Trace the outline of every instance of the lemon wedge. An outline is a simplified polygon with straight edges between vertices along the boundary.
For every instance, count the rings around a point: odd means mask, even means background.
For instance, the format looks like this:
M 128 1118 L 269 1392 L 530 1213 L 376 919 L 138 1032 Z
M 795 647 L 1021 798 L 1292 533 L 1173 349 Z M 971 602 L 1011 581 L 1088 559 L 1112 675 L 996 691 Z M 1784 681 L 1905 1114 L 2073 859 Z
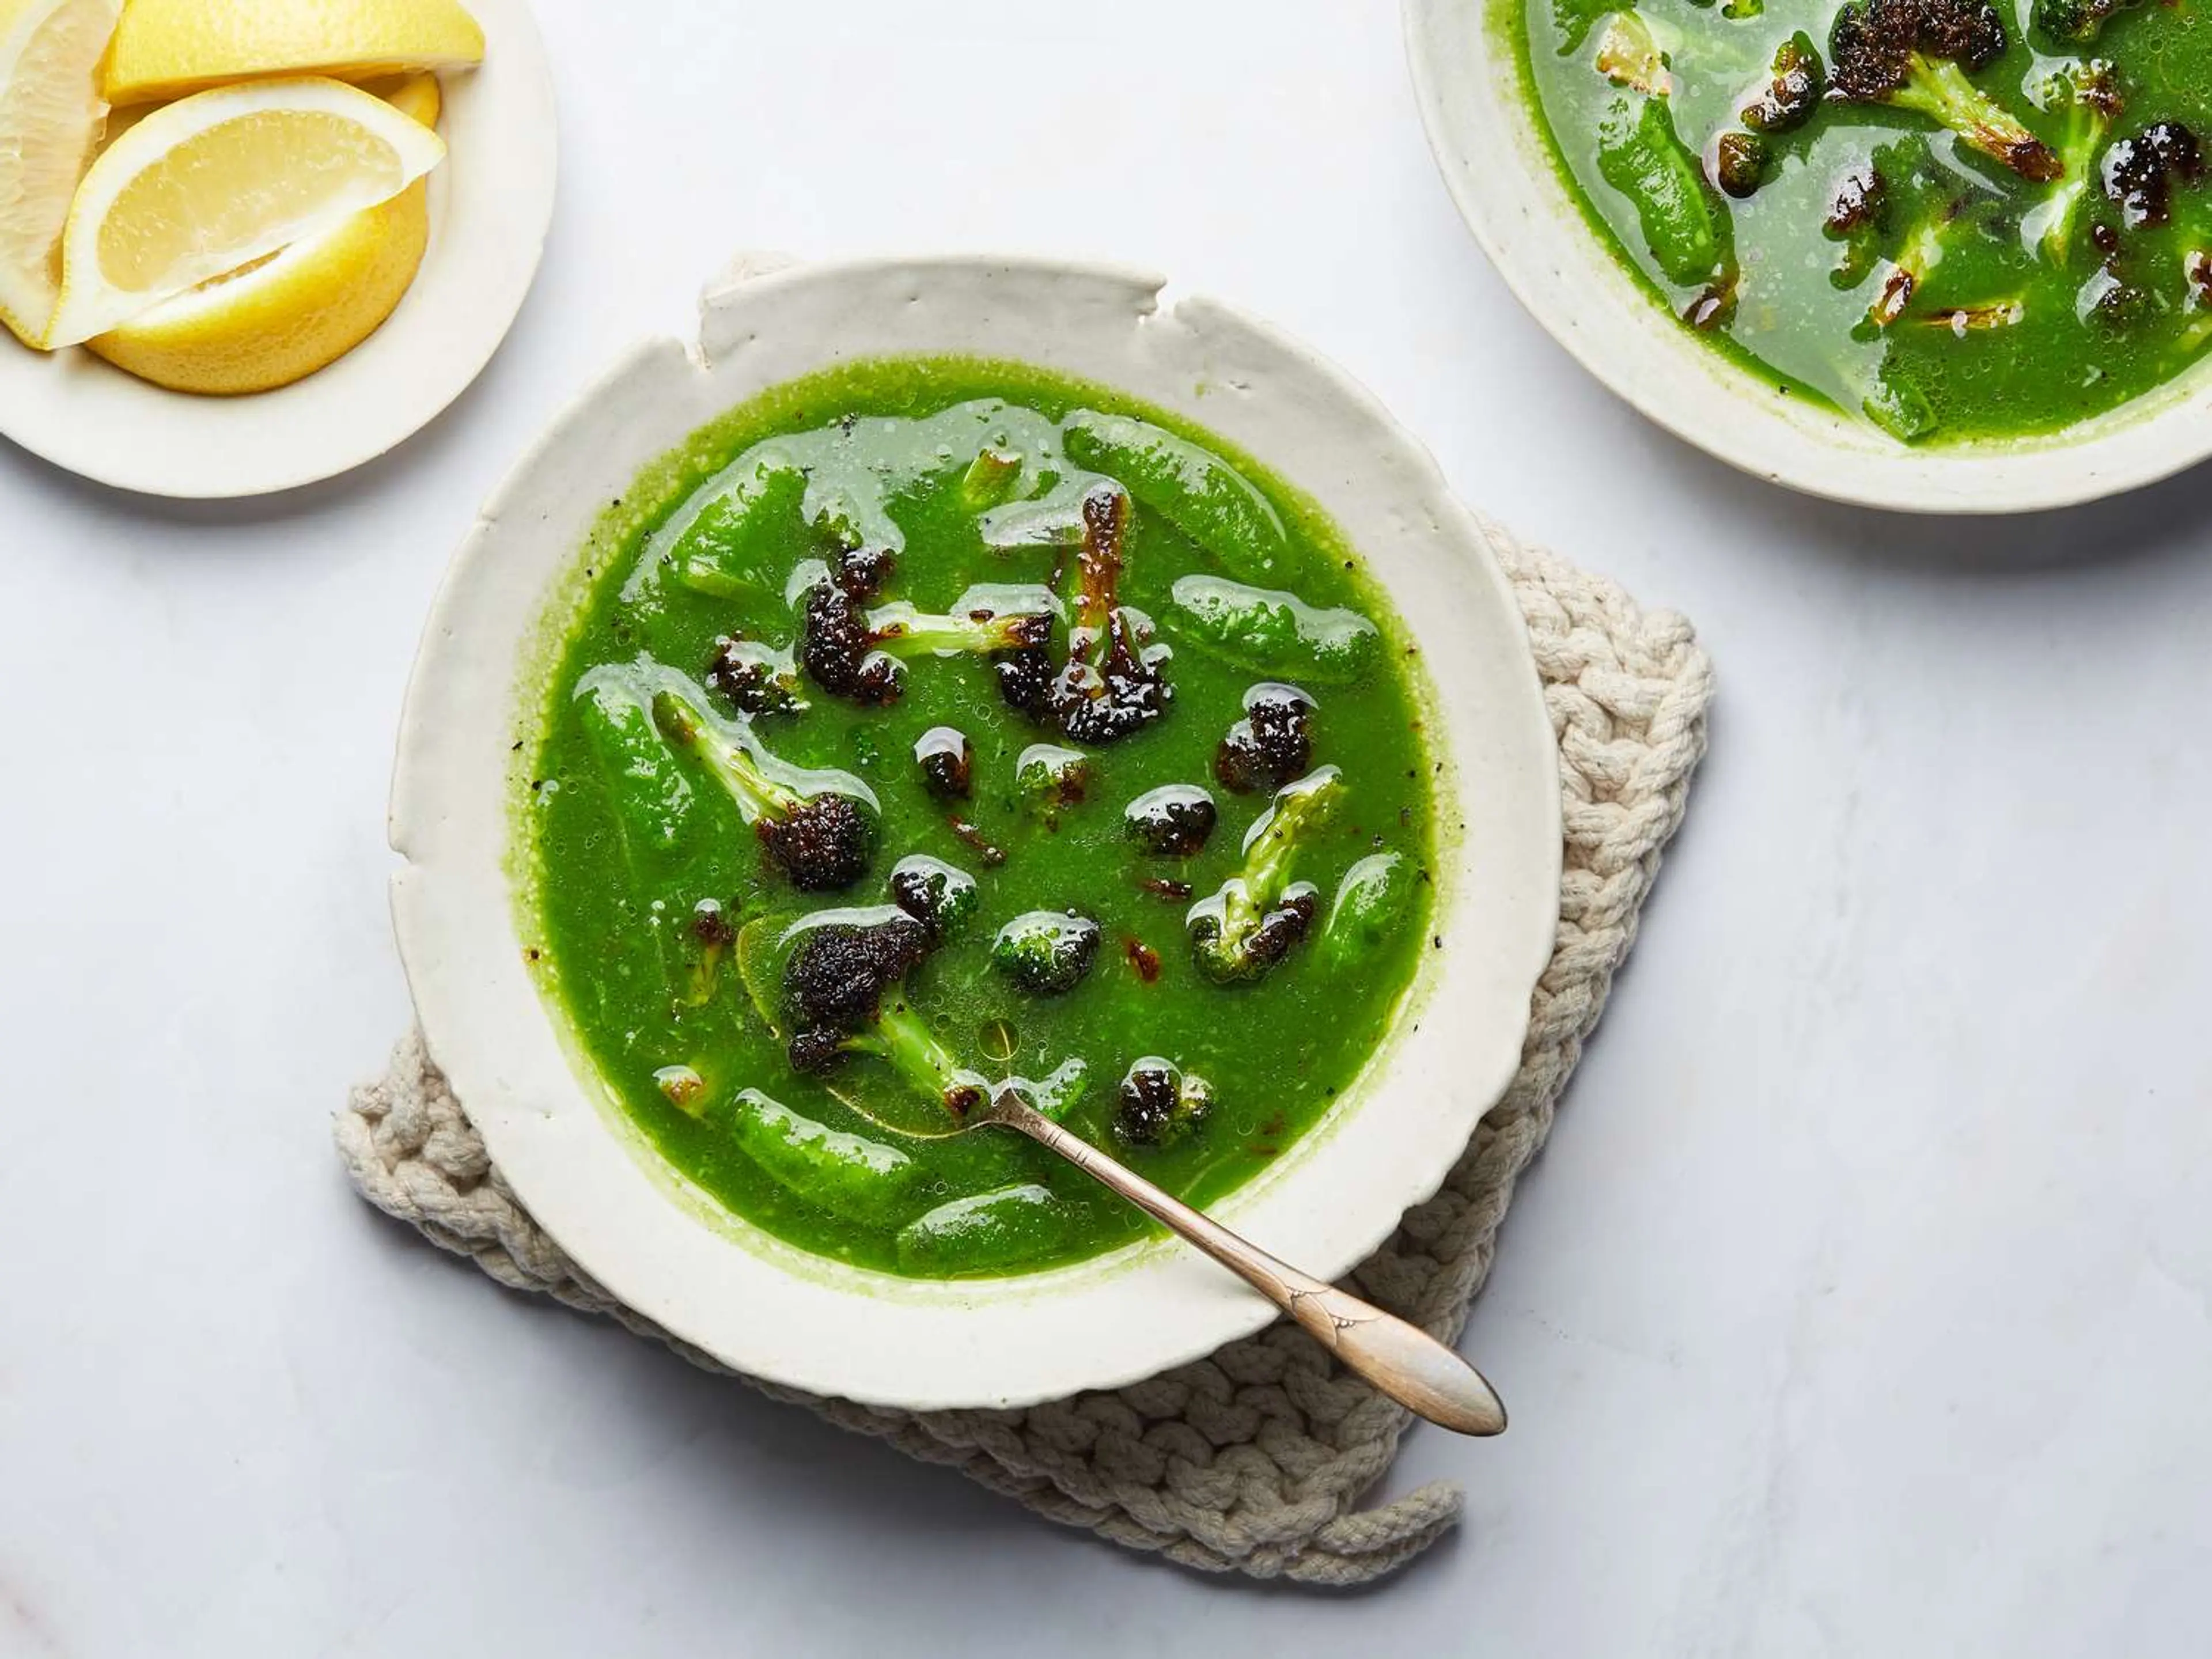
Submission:
M 485 49 L 481 27 L 455 0 L 128 0 L 106 63 L 104 82 L 107 100 L 119 105 L 175 98 L 218 84 L 262 76 L 315 75 L 356 81 L 399 71 L 454 70 L 480 63 Z
M 98 90 L 97 67 L 115 25 L 119 0 L 0 0 L 0 320 L 25 341 L 37 343 L 47 331 L 58 297 L 58 246 L 72 199 L 100 136 L 107 108 Z
M 257 264 L 211 280 L 87 343 L 90 350 L 137 377 L 174 391 L 234 396 L 273 389 L 309 376 L 353 349 L 379 328 L 404 298 L 419 268 L 428 240 L 428 179 L 418 179 L 398 196 L 292 245 Z M 441 101 L 435 77 L 422 74 L 402 82 L 386 94 L 394 106 L 427 128 L 436 125 Z
M 249 83 L 197 94 L 147 115 L 100 155 L 78 190 L 63 234 L 60 295 L 45 345 L 82 343 L 209 280 L 240 269 L 399 194 L 442 159 L 445 146 L 435 134 L 386 101 L 336 80 L 313 78 Z

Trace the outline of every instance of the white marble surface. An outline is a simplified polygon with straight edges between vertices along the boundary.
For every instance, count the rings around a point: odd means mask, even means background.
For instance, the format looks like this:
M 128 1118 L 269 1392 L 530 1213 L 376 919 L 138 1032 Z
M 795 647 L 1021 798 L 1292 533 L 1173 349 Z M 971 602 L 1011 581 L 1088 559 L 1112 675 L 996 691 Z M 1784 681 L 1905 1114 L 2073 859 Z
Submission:
M 1399 1652 L 2033 1656 L 2199 1653 L 2212 1551 L 2212 1069 L 2197 1039 L 2212 988 L 2203 638 L 2212 618 L 2212 477 L 2189 477 L 2112 507 L 2021 524 L 1922 525 L 1807 505 L 1734 477 L 1618 408 L 1522 317 L 1453 218 L 1424 148 L 1384 4 L 1189 5 L 1004 9 L 853 0 L 832 9 L 544 3 L 567 118 L 564 192 L 543 283 L 486 380 L 422 440 L 349 481 L 257 507 L 180 509 L 118 498 L 0 452 L 0 660 L 18 692 L 0 811 L 0 1025 L 11 1039 L 0 1167 L 0 1655 Z M 352 1202 L 328 1146 L 328 1114 L 407 1017 L 384 919 L 381 809 L 391 732 L 417 625 L 450 544 L 542 417 L 638 332 L 683 325 L 696 283 L 744 246 L 825 252 L 947 244 L 1124 256 L 1242 301 L 1335 354 L 1429 440 L 1469 499 L 1698 620 L 1724 674 L 1713 757 L 1613 1008 L 1515 1214 L 1468 1342 L 1516 1407 L 1502 1443 L 1414 1435 L 1395 1482 L 1450 1476 L 1471 1493 L 1463 1534 L 1383 1590 L 1341 1600 L 1206 1582 L 1048 1528 L 976 1489 L 700 1375 L 620 1334 L 499 1292 Z

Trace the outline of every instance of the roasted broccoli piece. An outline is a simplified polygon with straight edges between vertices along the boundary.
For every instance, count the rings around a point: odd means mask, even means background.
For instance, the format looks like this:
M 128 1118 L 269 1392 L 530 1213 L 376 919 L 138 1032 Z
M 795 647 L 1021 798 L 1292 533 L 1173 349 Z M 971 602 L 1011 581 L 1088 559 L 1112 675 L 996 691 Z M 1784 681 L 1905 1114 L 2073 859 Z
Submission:
M 1060 996 L 1074 989 L 1088 974 L 1098 951 L 1102 931 L 1096 921 L 1073 912 L 1036 911 L 1019 915 L 1000 930 L 991 950 L 993 964 L 1020 989 L 1038 996 Z
M 1841 289 L 1853 288 L 1879 270 L 1882 279 L 1868 313 L 1867 327 L 1876 331 L 1897 321 L 1944 256 L 1952 226 L 1972 204 L 1957 176 L 1936 164 L 1925 142 L 1915 136 L 1879 147 L 1868 167 L 1848 175 L 1842 182 L 1825 226 L 1826 235 L 1844 244 L 1844 258 L 1831 279 Z
M 1132 836 L 1146 852 L 1162 857 L 1191 858 L 1201 851 L 1216 827 L 1218 813 L 1213 799 L 1203 788 L 1188 785 L 1167 785 L 1152 789 L 1132 801 L 1125 811 L 1125 821 Z
M 1763 183 L 1771 158 L 1765 139 L 1751 131 L 1726 131 L 1715 140 L 1711 171 L 1714 180 L 1728 196 L 1741 200 L 1753 196 Z
M 1184 1071 L 1163 1057 L 1147 1056 L 1134 1062 L 1121 1082 L 1113 1128 L 1115 1137 L 1128 1146 L 1149 1150 L 1164 1147 L 1185 1139 L 1205 1121 L 1213 1106 L 1214 1091 L 1204 1078 Z
M 705 678 L 706 685 L 742 714 L 762 715 L 802 712 L 806 708 L 797 666 L 791 653 L 734 634 L 718 637 Z
M 892 903 L 923 925 L 933 948 L 960 928 L 974 915 L 979 902 L 979 886 L 975 878 L 957 866 L 927 855 L 915 854 L 895 865 L 888 884 Z
M 2095 169 L 2097 157 L 2123 107 L 2112 64 L 2102 60 L 2073 63 L 2047 77 L 2042 87 L 2042 105 L 2050 112 L 2064 114 L 2065 131 L 2058 149 L 2063 172 L 2032 216 L 2028 226 L 2047 257 L 2062 264 L 2069 252 L 2081 206 Z
M 987 446 L 980 450 L 963 475 L 959 490 L 962 504 L 970 511 L 979 514 L 1000 505 L 1011 495 L 1020 477 L 1024 463 L 1021 455 Z
M 1088 1091 L 1089 1070 L 1079 1058 L 1066 1061 L 1042 1081 L 1010 1076 L 997 1083 L 960 1063 L 909 1000 L 907 983 L 933 948 L 928 926 L 896 906 L 826 910 L 797 919 L 757 917 L 738 935 L 737 958 L 750 1000 L 786 1049 L 794 1071 L 822 1079 L 824 1088 L 870 1119 L 927 1135 L 946 1128 L 939 1112 L 963 1118 L 988 1098 L 1011 1089 L 1046 1116 L 1059 1121 L 1079 1104 Z M 881 1060 L 902 1087 L 888 1097 L 874 1088 L 865 1072 L 848 1077 L 847 1062 L 856 1055 Z M 926 1108 L 919 1121 L 908 1110 L 911 1103 Z M 1011 1041 L 998 1052 L 1010 1057 Z
M 971 795 L 973 784 L 973 748 L 968 737 L 955 727 L 939 726 L 928 730 L 915 743 L 915 757 L 929 793 L 941 800 L 967 799 Z
M 832 891 L 849 887 L 866 874 L 873 854 L 878 829 L 877 804 L 865 785 L 845 773 L 805 773 L 778 762 L 761 744 L 748 725 L 725 728 L 678 690 L 663 688 L 653 694 L 650 706 L 653 722 L 672 746 L 696 758 L 720 783 L 787 879 L 803 891 Z
M 2102 169 L 2104 192 L 2121 208 L 2124 225 L 2130 230 L 2166 225 L 2171 222 L 2172 191 L 2176 181 L 2192 186 L 2203 181 L 2206 165 L 2197 137 L 2190 128 L 2173 121 L 2160 121 L 2138 135 L 2117 140 L 2106 153 Z
M 2080 46 L 2093 42 L 2112 16 L 2137 0 L 2034 0 L 2031 18 L 2035 27 L 2055 40 L 2067 45 Z
M 656 1068 L 653 1075 L 655 1085 L 672 1105 L 690 1115 L 698 1115 L 708 1103 L 711 1088 L 702 1073 L 694 1066 L 678 1063 Z
M 1016 760 L 1016 783 L 1018 793 L 1032 807 L 1054 821 L 1059 809 L 1080 804 L 1085 797 L 1090 783 L 1091 762 L 1081 751 L 1050 744 L 1036 744 L 1025 748 Z
M 1799 30 L 1778 46 L 1772 58 L 1769 82 L 1739 111 L 1739 119 L 1754 133 L 1784 134 L 1802 126 L 1816 111 L 1826 88 L 1826 72 L 1817 49 L 1809 34 Z
M 1986 66 L 2003 52 L 2007 40 L 2002 19 L 1990 0 L 1848 0 L 1834 18 L 1829 42 L 1833 95 L 1854 102 L 1881 104 L 1926 115 L 1954 132 L 1963 142 L 2033 181 L 2049 182 L 2059 177 L 2063 166 L 2057 154 L 1967 78 L 1969 72 Z
M 797 658 L 810 677 L 830 694 L 868 706 L 884 706 L 897 700 L 902 692 L 902 667 L 896 659 L 874 648 L 863 604 L 836 582 L 825 577 L 805 591 Z
M 1668 96 L 1673 88 L 1664 54 L 1646 20 L 1634 11 L 1616 11 L 1607 20 L 1594 55 L 1592 65 L 1613 84 L 1654 97 Z
M 1312 719 L 1316 704 L 1313 697 L 1296 686 L 1271 681 L 1251 687 L 1243 696 L 1244 718 L 1233 724 L 1217 750 L 1213 773 L 1224 787 L 1237 793 L 1271 793 L 1309 771 L 1313 754 Z
M 1148 726 L 1165 714 L 1174 695 L 1164 673 L 1167 650 L 1147 643 L 1151 627 L 1146 618 L 1120 604 L 1119 590 L 1131 514 L 1131 497 L 1118 486 L 1103 481 L 1086 492 L 1080 507 L 1085 534 L 1078 558 L 1081 590 L 1066 662 L 1046 694 L 1046 705 L 1062 732 L 1073 741 L 1093 745 L 1112 743 Z
M 931 945 L 929 928 L 900 908 L 888 906 L 825 913 L 803 922 L 782 969 L 781 1030 L 786 1031 L 788 1060 L 794 1070 L 808 1076 L 830 1072 L 854 1054 L 882 1058 L 916 1092 L 938 1100 L 957 1116 L 980 1103 L 987 1085 L 980 1074 L 963 1069 L 908 1000 L 904 981 L 927 958 Z
M 1257 822 L 1245 841 L 1243 868 L 1216 893 L 1194 905 L 1186 916 L 1195 961 L 1208 979 L 1223 985 L 1254 981 L 1264 976 L 1312 927 L 1318 908 L 1318 891 L 1309 883 L 1292 883 L 1294 866 L 1305 845 L 1332 819 L 1345 791 L 1340 774 L 1335 767 L 1325 767 L 1279 791 L 1270 811 Z
M 839 580 L 824 577 L 805 590 L 799 655 L 808 674 L 827 692 L 865 705 L 882 706 L 900 696 L 904 661 L 921 656 L 970 654 L 988 658 L 1042 653 L 1052 636 L 1055 602 L 1045 589 L 1005 586 L 971 589 L 947 615 L 930 615 L 901 601 L 866 611 Z
M 736 931 L 720 901 L 709 898 L 698 901 L 686 925 L 690 949 L 684 1000 L 690 1006 L 700 1007 L 710 1003 L 719 988 L 721 968 L 735 942 Z
M 866 603 L 878 597 L 896 572 L 896 554 L 890 546 L 845 540 L 833 550 L 828 566 L 831 578 L 841 591 L 857 602 Z

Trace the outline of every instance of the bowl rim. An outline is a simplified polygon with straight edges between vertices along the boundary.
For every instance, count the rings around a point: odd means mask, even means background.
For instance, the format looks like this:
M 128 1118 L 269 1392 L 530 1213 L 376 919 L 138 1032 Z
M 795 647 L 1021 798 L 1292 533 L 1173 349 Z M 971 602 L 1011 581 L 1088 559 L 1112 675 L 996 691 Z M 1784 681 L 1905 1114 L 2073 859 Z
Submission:
M 1594 377 L 1654 423 L 1736 469 L 1800 493 L 1843 503 L 1926 514 L 1997 514 L 2041 511 L 2090 502 L 2166 479 L 2212 456 L 2212 357 L 2133 401 L 2056 434 L 1946 447 L 1909 449 L 1843 413 L 1778 392 L 1690 334 L 1605 246 L 1569 193 L 1498 19 L 1500 9 L 1523 0 L 1400 0 L 1408 65 L 1430 149 L 1459 214 L 1519 304 Z M 1510 153 L 1513 165 L 1476 167 L 1474 159 Z
M 428 175 L 431 236 L 421 269 L 392 317 L 351 352 L 290 386 L 239 397 L 207 397 L 165 390 L 138 380 L 79 348 L 39 354 L 0 333 L 0 435 L 56 466 L 108 487 L 178 500 L 232 500 L 276 494 L 342 475 L 394 449 L 437 418 L 477 380 L 512 329 L 540 266 L 557 189 L 558 146 L 555 87 L 528 0 L 471 0 L 487 40 L 481 66 L 440 75 L 447 158 Z
M 1343 372 L 1267 325 L 1204 298 L 1161 303 L 1162 278 L 1105 265 L 957 255 L 744 268 L 707 294 L 696 349 L 666 338 L 642 343 L 558 416 L 488 503 L 449 568 L 424 631 L 403 716 L 391 807 L 394 929 L 426 1040 L 516 1196 L 581 1267 L 638 1313 L 737 1370 L 806 1392 L 911 1409 L 1015 1406 L 1147 1377 L 1260 1328 L 1275 1311 L 1218 1267 L 1165 1239 L 1020 1279 L 935 1282 L 860 1273 L 766 1237 L 660 1166 L 578 1064 L 525 958 L 532 948 L 514 895 L 510 811 L 535 728 L 550 635 L 597 511 L 685 435 L 763 390 L 841 362 L 902 355 L 992 355 L 1107 383 L 1199 421 L 1317 499 L 1393 592 L 1425 653 L 1449 624 L 1470 648 L 1431 669 L 1451 756 L 1477 790 L 1449 797 L 1468 827 L 1447 896 L 1426 1007 L 1451 1006 L 1449 1019 L 1413 1018 L 1372 1074 L 1272 1169 L 1212 1208 L 1309 1270 L 1335 1278 L 1364 1257 L 1443 1181 L 1517 1070 L 1532 992 L 1554 945 L 1562 848 L 1556 744 L 1519 607 L 1479 524 L 1454 500 L 1429 454 Z

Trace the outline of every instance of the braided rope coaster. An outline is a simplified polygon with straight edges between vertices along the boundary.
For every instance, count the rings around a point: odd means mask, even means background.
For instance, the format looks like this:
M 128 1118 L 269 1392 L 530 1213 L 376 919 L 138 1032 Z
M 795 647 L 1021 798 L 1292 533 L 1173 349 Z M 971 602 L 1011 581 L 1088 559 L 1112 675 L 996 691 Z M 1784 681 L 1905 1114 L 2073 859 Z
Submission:
M 755 1385 L 929 1462 L 945 1464 L 1052 1519 L 1199 1569 L 1346 1586 L 1382 1577 L 1420 1554 L 1459 1519 L 1459 1489 L 1435 1482 L 1376 1510 L 1355 1505 L 1391 1463 L 1410 1416 L 1349 1373 L 1293 1325 L 1281 1322 L 1213 1355 L 1136 1384 L 1021 1409 L 907 1413 Z M 1635 936 L 1640 908 L 1684 810 L 1690 776 L 1703 753 L 1711 671 L 1685 618 L 1641 611 L 1620 590 L 1485 526 L 1526 617 L 1560 750 L 1566 851 L 1557 951 L 1536 988 L 1522 1070 L 1435 1197 L 1407 1212 L 1397 1232 L 1351 1275 L 1360 1293 L 1455 1341 L 1486 1275 L 1516 1180 L 1543 1146 L 1562 1092 Z M 368 1200 L 508 1285 L 613 1318 L 711 1370 L 724 1368 L 614 1300 L 576 1267 L 515 1200 L 416 1033 L 400 1043 L 386 1078 L 356 1090 L 335 1127 L 352 1179 Z

